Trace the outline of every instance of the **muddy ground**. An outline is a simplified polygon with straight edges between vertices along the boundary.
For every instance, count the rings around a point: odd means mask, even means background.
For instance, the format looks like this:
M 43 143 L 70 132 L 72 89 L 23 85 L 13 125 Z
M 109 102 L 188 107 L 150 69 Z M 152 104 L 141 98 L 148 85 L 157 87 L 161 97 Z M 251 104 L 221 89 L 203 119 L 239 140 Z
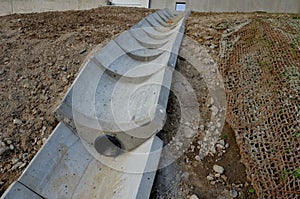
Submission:
M 87 11 L 50 12 L 37 14 L 16 14 L 8 16 L 0 17 L 0 125 L 1 156 L 0 175 L 0 196 L 12 182 L 16 180 L 46 140 L 58 122 L 52 112 L 64 95 L 78 73 L 82 62 L 90 51 L 98 44 L 114 37 L 119 33 L 129 28 L 154 10 L 133 8 L 104 7 Z M 220 157 L 218 153 L 206 157 L 202 162 L 195 159 L 196 154 L 191 151 L 180 158 L 176 169 L 180 170 L 179 183 L 171 184 L 165 188 L 167 195 L 158 192 L 164 191 L 154 186 L 152 193 L 152 198 L 163 197 L 175 197 L 224 198 L 256 198 L 255 191 L 247 177 L 244 166 L 240 161 L 239 149 L 235 141 L 235 135 L 228 124 L 226 124 L 219 141 L 226 148 Z M 247 19 L 260 18 L 269 18 L 286 17 L 286 15 L 273 15 L 257 13 L 248 14 L 230 13 L 226 14 L 202 13 L 192 13 L 186 23 L 186 34 L 200 44 L 205 46 L 217 63 L 219 59 L 219 45 L 222 33 L 227 29 L 232 27 Z M 171 95 L 168 111 L 175 121 L 179 119 L 176 113 L 175 99 Z M 197 75 L 187 77 L 193 82 L 196 90 L 205 89 L 205 85 Z M 222 166 L 225 170 L 222 174 L 216 175 L 212 169 L 215 164 Z M 206 101 L 207 96 L 204 91 L 202 96 L 198 99 L 200 103 Z M 178 64 L 179 70 L 184 64 L 179 60 Z M 189 164 L 184 161 L 188 156 L 190 160 Z M 176 191 L 180 195 L 173 195 Z M 185 175 L 187 171 L 189 175 Z

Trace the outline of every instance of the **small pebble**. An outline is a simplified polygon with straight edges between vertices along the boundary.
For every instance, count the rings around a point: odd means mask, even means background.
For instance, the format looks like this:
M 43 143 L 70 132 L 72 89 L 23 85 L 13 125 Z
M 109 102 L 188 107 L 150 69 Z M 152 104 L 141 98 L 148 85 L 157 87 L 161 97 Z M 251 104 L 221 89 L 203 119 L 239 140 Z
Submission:
M 224 146 L 220 144 L 216 144 L 216 147 L 219 149 L 223 149 L 224 147 Z
M 18 158 L 13 158 L 15 159 L 12 159 L 11 163 L 12 161 L 12 164 L 16 164 L 19 160 Z
M 190 195 L 190 199 L 199 199 L 194 193 L 191 197 Z
M 26 166 L 26 163 L 25 162 L 21 164 L 18 168 L 20 169 Z
M 215 178 L 213 176 L 209 175 L 205 178 L 207 178 L 207 180 L 211 181 Z
M 213 170 L 217 173 L 222 174 L 224 172 L 224 168 L 223 167 L 218 165 L 214 165 L 213 168 Z
M 223 146 L 225 145 L 225 141 L 223 140 L 219 140 L 219 144 Z
M 13 124 L 22 124 L 22 121 L 19 119 L 13 119 Z
M 7 145 L 13 144 L 12 143 L 12 141 L 10 140 L 6 140 Z
M 19 162 L 15 164 L 11 169 L 12 171 L 20 167 L 23 163 L 21 162 Z
M 14 147 L 11 143 L 9 147 L 11 149 L 9 150 L 14 150 L 15 147 Z
M 216 116 L 219 110 L 218 109 L 216 106 L 213 106 L 211 107 L 212 113 L 213 118 L 215 116 Z
M 214 103 L 214 100 L 211 96 L 208 101 L 207 107 L 211 107 Z
M 204 125 L 200 125 L 200 130 L 203 131 L 204 131 L 205 128 Z
M 28 157 L 28 153 L 23 153 L 22 156 L 23 160 L 24 159 Z
M 84 49 L 80 51 L 79 54 L 82 54 L 86 52 L 88 50 Z
M 230 195 L 232 198 L 236 198 L 238 196 L 238 192 L 235 190 L 230 190 Z
M 37 145 L 42 145 L 42 141 L 40 140 L 38 140 L 37 143 Z
M 5 167 L 6 170 L 8 170 L 12 167 L 11 164 L 6 164 Z
M 225 181 L 227 181 L 227 176 L 223 175 L 221 175 L 221 178 Z

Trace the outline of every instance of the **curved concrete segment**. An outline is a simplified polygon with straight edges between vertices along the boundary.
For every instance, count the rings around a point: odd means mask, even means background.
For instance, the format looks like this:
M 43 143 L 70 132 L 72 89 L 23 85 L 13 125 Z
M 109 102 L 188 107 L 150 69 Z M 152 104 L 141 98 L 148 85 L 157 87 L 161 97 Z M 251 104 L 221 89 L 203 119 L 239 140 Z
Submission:
M 103 135 L 112 136 L 120 145 L 123 153 L 133 150 L 161 130 L 164 124 L 166 115 L 166 109 L 172 76 L 183 35 L 185 17 L 185 13 L 172 12 L 166 8 L 150 15 L 142 20 L 129 30 L 121 34 L 101 49 L 92 53 L 84 65 L 79 75 L 60 106 L 56 111 L 57 114 L 70 121 L 90 153 L 98 160 L 103 161 L 103 156 L 96 151 L 104 151 L 95 145 L 95 140 L 99 141 Z

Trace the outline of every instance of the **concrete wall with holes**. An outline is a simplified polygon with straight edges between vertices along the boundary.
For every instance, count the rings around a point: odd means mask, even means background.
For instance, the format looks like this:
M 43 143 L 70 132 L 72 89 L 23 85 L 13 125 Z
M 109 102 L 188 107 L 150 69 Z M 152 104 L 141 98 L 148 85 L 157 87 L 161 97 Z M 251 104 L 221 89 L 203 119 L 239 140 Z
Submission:
M 272 13 L 300 13 L 300 0 L 150 0 L 150 7 L 156 9 L 160 9 L 166 7 L 171 8 L 169 9 L 174 9 L 177 3 L 185 2 L 187 9 L 190 9 L 194 11 L 203 12 L 249 12 L 260 11 Z
M 55 11 L 76 10 L 82 10 L 94 8 L 105 5 L 107 4 L 106 0 L 0 0 L 0 15 L 6 15 L 16 13 L 30 13 L 34 12 Z

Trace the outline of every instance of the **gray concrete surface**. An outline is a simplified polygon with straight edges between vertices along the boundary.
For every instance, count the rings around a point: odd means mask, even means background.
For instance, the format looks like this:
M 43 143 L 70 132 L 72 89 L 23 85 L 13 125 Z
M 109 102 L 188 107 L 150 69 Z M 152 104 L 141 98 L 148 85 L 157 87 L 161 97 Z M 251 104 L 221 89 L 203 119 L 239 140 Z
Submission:
M 106 0 L 62 0 L 58 1 L 48 0 L 1 0 L 0 3 L 0 16 L 2 15 L 6 15 L 16 13 L 31 13 L 35 12 L 56 11 L 77 10 L 82 10 L 94 8 L 106 5 Z
M 155 136 L 150 139 L 140 147 L 133 152 L 141 155 L 132 157 L 131 154 L 123 154 L 116 158 L 110 158 L 106 159 L 105 163 L 95 160 L 82 144 L 79 137 L 68 127 L 64 123 L 60 123 L 56 128 L 46 143 L 34 158 L 18 180 L 3 194 L 2 199 L 29 199 L 52 198 L 72 198 L 76 199 L 87 198 L 125 198 L 149 198 L 150 193 L 159 160 L 160 153 L 148 153 L 155 151 L 160 151 L 162 147 L 162 141 Z M 125 172 L 126 167 L 133 167 L 135 172 Z M 119 165 L 119 169 L 111 168 L 115 165 Z M 120 169 L 124 166 L 124 170 Z
M 14 182 L 6 191 L 2 196 L 1 199 L 42 199 L 44 198 L 35 193 L 19 182 Z
M 115 137 L 120 141 L 123 150 L 131 150 L 137 147 L 149 138 L 161 130 L 164 124 L 166 114 L 166 109 L 173 72 L 182 39 L 184 28 L 184 13 L 177 13 L 164 9 L 148 16 L 133 27 L 128 31 L 124 32 L 101 49 L 97 49 L 89 55 L 90 59 L 85 62 L 81 71 L 60 106 L 56 111 L 57 115 L 65 121 L 70 121 L 76 130 L 90 152 L 96 159 L 100 158 L 95 143 L 97 139 L 105 134 Z M 147 48 L 151 45 L 151 49 Z
M 130 1 L 122 0 L 110 0 L 114 5 L 118 6 L 149 7 L 155 9 L 160 9 L 164 8 L 175 9 L 176 3 L 182 2 L 186 4 L 187 9 L 200 12 L 249 12 L 260 11 L 272 13 L 300 13 L 300 0 L 134 0 Z M 28 13 L 35 12 L 54 11 L 79 10 L 90 9 L 105 5 L 107 4 L 106 0 L 63 0 L 59 1 L 47 0 L 0 0 L 0 16 L 15 13 Z

